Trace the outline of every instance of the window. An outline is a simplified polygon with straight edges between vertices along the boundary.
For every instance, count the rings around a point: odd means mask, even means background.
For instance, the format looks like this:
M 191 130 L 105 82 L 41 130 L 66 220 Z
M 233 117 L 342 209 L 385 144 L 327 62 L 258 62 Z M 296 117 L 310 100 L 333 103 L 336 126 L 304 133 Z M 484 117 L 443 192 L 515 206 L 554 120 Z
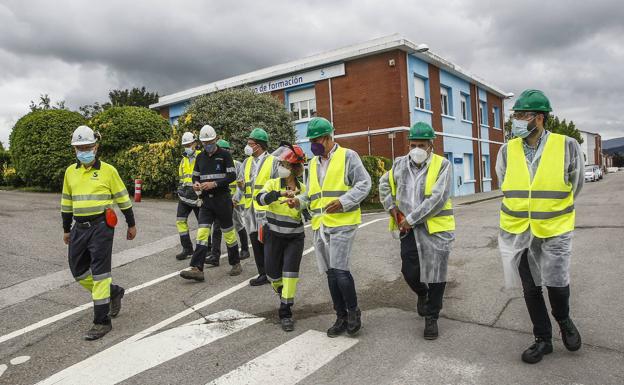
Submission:
M 490 168 L 489 155 L 482 155 L 482 167 L 483 177 L 489 179 L 490 177 Z
M 486 102 L 480 101 L 479 104 L 479 121 L 480 125 L 484 125 L 486 126 L 488 125 L 487 112 L 487 107 Z
M 464 154 L 463 159 L 464 173 L 464 177 L 465 181 L 469 181 L 474 180 L 473 171 L 473 167 L 472 154 Z
M 305 89 L 294 91 L 288 93 L 289 109 L 293 120 L 295 121 L 307 119 L 310 119 L 317 116 L 315 94 L 315 89 L 312 87 Z
M 471 119 L 471 118 L 469 96 L 470 95 L 463 93 L 461 93 L 461 101 L 460 99 L 461 109 L 462 119 L 468 121 Z
M 415 107 L 419 109 L 426 109 L 425 98 L 426 100 L 425 85 L 425 79 L 415 76 L 414 79 L 415 104 Z
M 449 90 L 448 88 L 444 86 L 440 88 L 441 98 L 441 110 L 443 115 L 450 115 L 449 98 Z
M 493 109 L 494 120 L 493 125 L 494 128 L 501 128 L 500 123 L 500 116 L 499 109 L 496 105 Z

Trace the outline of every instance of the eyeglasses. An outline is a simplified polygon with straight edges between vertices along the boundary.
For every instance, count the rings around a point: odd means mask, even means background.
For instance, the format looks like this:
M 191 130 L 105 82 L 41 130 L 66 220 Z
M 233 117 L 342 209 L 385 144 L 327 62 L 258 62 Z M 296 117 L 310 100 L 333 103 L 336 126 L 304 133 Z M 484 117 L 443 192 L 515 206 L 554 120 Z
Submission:
M 512 118 L 520 120 L 532 120 L 534 117 L 535 119 L 536 114 L 532 112 L 521 111 L 517 111 L 512 114 Z

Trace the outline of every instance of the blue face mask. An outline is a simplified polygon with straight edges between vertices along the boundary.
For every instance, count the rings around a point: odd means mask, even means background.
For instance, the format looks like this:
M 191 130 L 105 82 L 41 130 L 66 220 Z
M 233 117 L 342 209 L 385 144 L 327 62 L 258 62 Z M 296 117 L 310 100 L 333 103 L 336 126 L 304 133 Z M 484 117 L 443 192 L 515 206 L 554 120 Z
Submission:
M 537 126 L 535 126 L 530 129 L 528 129 L 529 121 L 516 119 L 512 119 L 512 133 L 515 137 L 524 138 L 528 137 L 533 131 L 536 127 Z
M 203 146 L 206 152 L 208 153 L 212 153 L 216 148 L 216 144 L 212 143 L 214 144 L 206 144 Z
M 186 155 L 190 157 L 190 156 L 194 155 L 195 151 L 196 150 L 192 147 L 188 148 L 185 148 L 184 150 Z
M 92 163 L 95 159 L 95 153 L 94 149 L 89 151 L 77 151 L 76 155 L 77 155 L 78 160 L 83 164 L 88 164 Z

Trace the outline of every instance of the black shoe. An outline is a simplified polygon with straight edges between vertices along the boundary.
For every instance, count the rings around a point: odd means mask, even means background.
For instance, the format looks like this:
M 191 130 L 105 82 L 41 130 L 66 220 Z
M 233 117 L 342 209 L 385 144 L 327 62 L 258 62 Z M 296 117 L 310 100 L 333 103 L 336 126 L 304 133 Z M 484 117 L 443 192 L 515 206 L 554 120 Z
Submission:
M 205 260 L 205 265 L 210 268 L 214 267 L 218 267 L 220 263 L 220 257 L 218 256 L 211 255 L 210 257 Z
M 193 255 L 193 250 L 191 249 L 183 249 L 182 252 L 181 252 L 175 256 L 177 260 L 183 260 L 188 258 Z
M 125 290 L 124 289 L 120 287 L 120 290 L 116 296 L 112 297 L 111 296 L 110 314 L 109 312 L 110 317 L 114 318 L 117 317 L 121 309 L 121 301 L 124 296 L 125 292 Z
M 294 330 L 294 320 L 291 318 L 281 318 L 280 321 L 282 329 L 286 332 L 290 332 Z
M 426 316 L 425 310 L 426 300 L 427 302 L 427 297 L 426 295 L 422 296 L 418 295 L 417 306 L 417 312 L 419 316 L 424 317 Z
M 359 308 L 356 308 L 356 310 L 348 312 L 347 321 L 347 333 L 351 336 L 357 334 L 361 327 L 361 312 Z
M 89 331 L 85 334 L 84 339 L 88 341 L 91 341 L 96 340 L 101 338 L 105 335 L 112 330 L 112 325 L 113 324 L 110 323 L 106 324 L 93 324 L 93 325 Z
M 543 356 L 549 354 L 553 352 L 553 348 L 552 341 L 539 338 L 536 338 L 535 343 L 522 353 L 522 360 L 527 363 L 532 364 L 538 363 L 542 360 Z
M 330 327 L 327 331 L 327 336 L 331 338 L 334 338 L 339 336 L 344 333 L 347 329 L 347 319 L 345 318 L 337 318 L 337 319 L 332 327 Z
M 576 351 L 580 349 L 582 344 L 580 334 L 578 330 L 570 318 L 564 320 L 559 322 L 560 330 L 563 342 L 566 348 L 570 351 Z
M 262 274 L 257 277 L 250 280 L 249 283 L 252 286 L 259 286 L 264 285 L 269 283 L 269 282 L 266 275 L 264 274 Z
M 438 330 L 437 319 L 436 319 L 432 317 L 426 317 L 425 320 L 425 326 L 423 336 L 424 334 L 424 339 L 429 340 L 433 340 L 437 339 L 439 334 Z
M 243 250 L 240 252 L 240 256 L 239 259 L 242 260 L 250 258 L 250 252 L 247 250 Z

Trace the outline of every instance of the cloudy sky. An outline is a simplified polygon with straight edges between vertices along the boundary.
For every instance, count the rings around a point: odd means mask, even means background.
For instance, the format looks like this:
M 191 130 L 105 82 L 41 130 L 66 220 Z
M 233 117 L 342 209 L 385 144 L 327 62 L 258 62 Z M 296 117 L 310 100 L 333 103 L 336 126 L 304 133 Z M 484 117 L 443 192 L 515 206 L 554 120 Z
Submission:
M 28 111 L 29 100 L 36 100 L 41 93 L 48 93 L 54 101 L 65 100 L 70 108 L 97 101 L 105 102 L 110 89 L 144 86 L 163 95 L 220 79 L 332 49 L 399 32 L 415 43 L 426 42 L 432 51 L 516 95 L 526 88 L 540 88 L 550 97 L 557 115 L 573 120 L 580 129 L 602 133 L 603 139 L 624 136 L 624 6 L 620 0 L 590 1 L 557 0 L 516 2 L 487 0 L 413 1 L 384 0 L 243 1 L 12 1 L 0 3 L 0 141 L 6 143 L 15 120 Z

